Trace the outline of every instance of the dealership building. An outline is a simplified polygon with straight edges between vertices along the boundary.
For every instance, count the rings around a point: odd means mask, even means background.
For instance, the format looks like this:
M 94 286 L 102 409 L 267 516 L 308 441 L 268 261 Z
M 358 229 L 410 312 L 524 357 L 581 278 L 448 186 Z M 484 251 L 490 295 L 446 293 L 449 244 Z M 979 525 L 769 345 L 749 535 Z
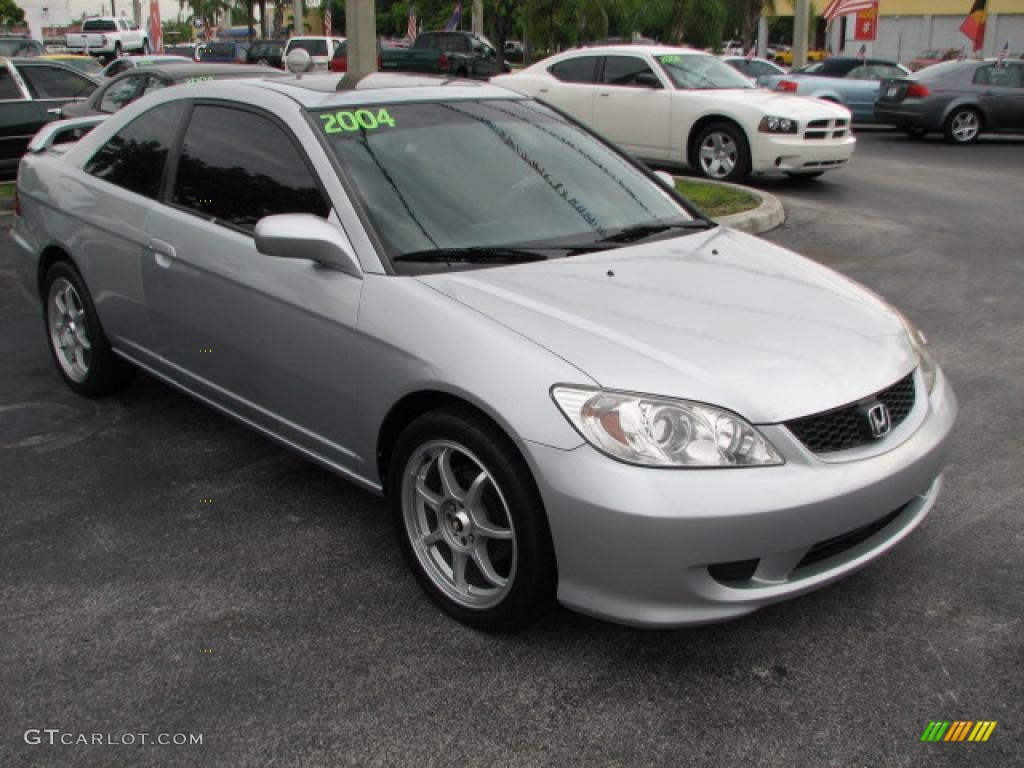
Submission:
M 826 47 L 837 53 L 853 55 L 864 45 L 869 55 L 907 62 L 923 50 L 966 47 L 966 51 L 971 54 L 972 44 L 958 29 L 971 9 L 974 0 L 879 0 L 877 28 L 874 41 L 856 40 L 856 14 L 836 19 L 827 29 L 822 23 L 814 44 Z M 984 46 L 980 54 L 994 57 L 1007 41 L 1011 53 L 1020 56 L 1024 51 L 1024 0 L 988 0 Z M 775 0 L 775 14 L 781 16 L 793 15 L 793 0 Z M 815 15 L 819 15 L 826 7 L 828 0 L 812 0 Z

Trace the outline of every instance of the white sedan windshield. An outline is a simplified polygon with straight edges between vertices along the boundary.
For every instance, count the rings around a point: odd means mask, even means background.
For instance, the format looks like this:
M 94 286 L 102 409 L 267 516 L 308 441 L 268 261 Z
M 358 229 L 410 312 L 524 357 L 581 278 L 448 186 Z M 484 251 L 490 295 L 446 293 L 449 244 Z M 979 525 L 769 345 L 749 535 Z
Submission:
M 668 54 L 655 57 L 676 88 L 687 90 L 728 89 L 748 89 L 754 87 L 746 78 L 734 69 L 720 60 L 709 55 L 693 55 Z

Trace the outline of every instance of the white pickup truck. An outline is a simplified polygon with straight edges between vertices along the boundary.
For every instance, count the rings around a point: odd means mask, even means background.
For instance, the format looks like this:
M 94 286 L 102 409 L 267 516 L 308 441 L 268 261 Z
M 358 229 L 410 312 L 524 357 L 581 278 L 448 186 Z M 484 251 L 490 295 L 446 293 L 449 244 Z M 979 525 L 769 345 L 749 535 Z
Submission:
M 132 21 L 126 18 L 104 17 L 85 18 L 81 33 L 70 33 L 66 35 L 66 46 L 69 53 L 84 53 L 100 56 L 118 57 L 129 52 L 135 52 L 146 54 L 150 53 L 150 43 L 144 32 Z

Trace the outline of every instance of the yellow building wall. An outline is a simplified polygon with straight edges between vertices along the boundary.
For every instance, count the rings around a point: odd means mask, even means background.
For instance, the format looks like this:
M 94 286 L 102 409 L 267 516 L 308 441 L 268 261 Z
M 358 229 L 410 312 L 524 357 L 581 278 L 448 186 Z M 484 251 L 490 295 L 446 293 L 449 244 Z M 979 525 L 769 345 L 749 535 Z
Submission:
M 961 15 L 966 16 L 972 5 L 972 0 L 880 0 L 879 11 L 881 16 Z M 988 13 L 1011 14 L 1024 14 L 1024 0 L 989 0 L 987 7 Z M 791 0 L 775 0 L 775 16 L 792 16 L 794 4 Z M 812 4 L 816 14 L 820 15 L 828 4 L 827 0 L 816 0 Z

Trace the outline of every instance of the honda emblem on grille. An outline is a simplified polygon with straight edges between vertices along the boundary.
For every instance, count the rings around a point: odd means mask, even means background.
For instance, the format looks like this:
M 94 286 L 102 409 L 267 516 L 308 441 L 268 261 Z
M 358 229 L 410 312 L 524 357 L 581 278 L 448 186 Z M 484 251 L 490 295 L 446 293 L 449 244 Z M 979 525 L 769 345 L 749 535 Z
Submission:
M 867 416 L 871 431 L 872 436 L 876 439 L 882 438 L 890 432 L 892 428 L 892 423 L 890 413 L 887 407 L 884 403 L 877 403 L 868 408 L 867 412 Z

